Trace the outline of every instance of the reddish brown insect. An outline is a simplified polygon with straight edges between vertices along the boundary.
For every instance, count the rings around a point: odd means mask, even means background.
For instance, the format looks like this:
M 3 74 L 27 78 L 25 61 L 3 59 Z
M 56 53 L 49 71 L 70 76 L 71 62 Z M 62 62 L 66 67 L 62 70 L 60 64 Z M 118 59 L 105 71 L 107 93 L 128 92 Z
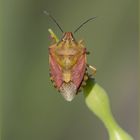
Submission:
M 77 42 L 73 36 L 72 32 L 65 32 L 61 40 L 58 42 L 53 38 L 55 40 L 54 44 L 49 47 L 49 56 L 50 72 L 50 76 L 52 81 L 54 85 L 67 101 L 71 101 L 81 88 L 82 86 L 86 85 L 86 80 L 87 80 L 89 76 L 87 72 L 87 67 L 91 68 L 95 74 L 96 70 L 94 67 L 88 65 L 86 60 L 86 56 L 87 52 L 85 46 L 84 48 L 83 42 L 82 40 L 78 41 Z M 74 33 L 79 30 L 82 26 L 90 20 L 94 19 L 96 17 L 89 19 L 82 24 L 76 29 Z M 57 24 L 61 31 L 63 32 L 63 31 L 54 18 L 49 14 L 45 12 L 45 13 L 51 17 L 53 21 Z

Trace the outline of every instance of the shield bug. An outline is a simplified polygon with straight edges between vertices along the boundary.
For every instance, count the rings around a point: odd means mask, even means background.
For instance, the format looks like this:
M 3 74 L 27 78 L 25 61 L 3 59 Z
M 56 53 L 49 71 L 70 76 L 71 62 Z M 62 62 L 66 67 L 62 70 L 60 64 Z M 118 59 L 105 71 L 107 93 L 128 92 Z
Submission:
M 87 68 L 89 68 L 93 70 L 93 74 L 97 73 L 96 72 L 96 69 L 93 67 L 87 64 L 86 55 L 88 54 L 82 40 L 78 41 L 75 39 L 72 32 L 63 32 L 62 28 L 59 25 L 54 18 L 49 13 L 45 11 L 44 13 L 48 15 L 56 24 L 59 28 L 63 34 L 63 35 L 60 41 L 59 42 L 55 36 L 55 34 L 50 31 L 51 32 L 51 36 L 53 39 L 53 43 L 49 48 L 49 56 L 50 74 L 50 78 L 54 85 L 62 95 L 67 101 L 71 101 L 74 97 L 81 89 L 82 86 L 86 85 L 86 80 L 88 79 L 89 75 L 87 72 Z M 94 18 L 91 18 L 82 23 L 74 32 L 75 33 L 85 24 L 89 21 L 94 19 L 97 17 L 92 17 Z

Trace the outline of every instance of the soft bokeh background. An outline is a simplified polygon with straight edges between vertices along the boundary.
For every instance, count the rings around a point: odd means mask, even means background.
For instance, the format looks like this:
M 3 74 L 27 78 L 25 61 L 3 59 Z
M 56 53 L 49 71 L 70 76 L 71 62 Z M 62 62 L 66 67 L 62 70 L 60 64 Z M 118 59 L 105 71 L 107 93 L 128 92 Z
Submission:
M 54 16 L 65 31 L 74 31 L 77 26 L 85 20 L 91 17 L 95 16 L 99 17 L 94 21 L 92 21 L 83 27 L 75 36 L 78 39 L 84 39 L 86 47 L 92 53 L 88 57 L 88 63 L 97 67 L 96 81 L 106 89 L 110 98 L 113 113 L 119 124 L 135 138 L 135 140 L 139 140 L 138 135 L 138 0 L 108 0 L 104 1 L 98 0 L 45 0 L 1 0 L 2 26 L 2 49 L 1 53 L 2 67 L 2 104 L 3 102 L 2 111 L 2 140 L 86 140 L 108 140 L 108 135 L 103 125 L 98 118 L 91 113 L 85 105 L 83 94 L 79 94 L 71 103 L 66 102 L 61 96 L 53 87 L 49 79 L 48 54 L 48 47 L 50 44 L 48 29 L 50 26 L 60 38 L 62 35 L 58 28 L 50 19 L 50 18 L 43 14 L 43 10 L 47 10 Z

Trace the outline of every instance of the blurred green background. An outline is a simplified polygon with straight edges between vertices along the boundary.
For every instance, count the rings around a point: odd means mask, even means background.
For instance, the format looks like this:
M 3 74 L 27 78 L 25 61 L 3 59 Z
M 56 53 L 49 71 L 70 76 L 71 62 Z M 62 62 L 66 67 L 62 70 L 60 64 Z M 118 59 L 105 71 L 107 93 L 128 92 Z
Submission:
M 83 39 L 87 48 L 91 52 L 88 58 L 88 63 L 95 66 L 97 69 L 96 81 L 106 89 L 109 95 L 114 116 L 122 127 L 127 131 L 137 140 L 139 139 L 138 136 L 138 0 L 108 0 L 104 1 L 98 0 L 45 0 L 1 0 L 1 38 L 1 74 L 2 116 L 1 120 L 2 126 L 1 132 L 2 140 L 86 140 L 108 140 L 108 135 L 103 125 L 98 118 L 91 113 L 85 105 L 84 98 L 82 93 L 78 94 L 71 103 L 64 101 L 63 97 L 54 89 L 49 79 L 48 54 L 48 48 L 51 42 L 49 38 L 48 28 L 51 28 L 59 37 L 63 36 L 58 28 L 50 19 L 50 18 L 43 14 L 43 10 L 47 10 L 54 16 L 65 31 L 74 31 L 78 25 L 87 19 L 94 16 L 98 17 L 95 21 L 91 21 L 75 34 L 76 40 Z

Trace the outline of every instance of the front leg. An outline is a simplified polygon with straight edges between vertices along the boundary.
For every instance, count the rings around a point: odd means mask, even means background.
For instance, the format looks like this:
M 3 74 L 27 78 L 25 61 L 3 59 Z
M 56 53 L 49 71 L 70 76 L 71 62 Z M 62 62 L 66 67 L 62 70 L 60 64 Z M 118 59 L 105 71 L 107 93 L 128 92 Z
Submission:
M 84 49 L 85 47 L 83 40 L 79 40 L 78 44 L 79 43 Z M 86 54 L 89 55 L 90 53 L 90 52 L 86 50 Z

